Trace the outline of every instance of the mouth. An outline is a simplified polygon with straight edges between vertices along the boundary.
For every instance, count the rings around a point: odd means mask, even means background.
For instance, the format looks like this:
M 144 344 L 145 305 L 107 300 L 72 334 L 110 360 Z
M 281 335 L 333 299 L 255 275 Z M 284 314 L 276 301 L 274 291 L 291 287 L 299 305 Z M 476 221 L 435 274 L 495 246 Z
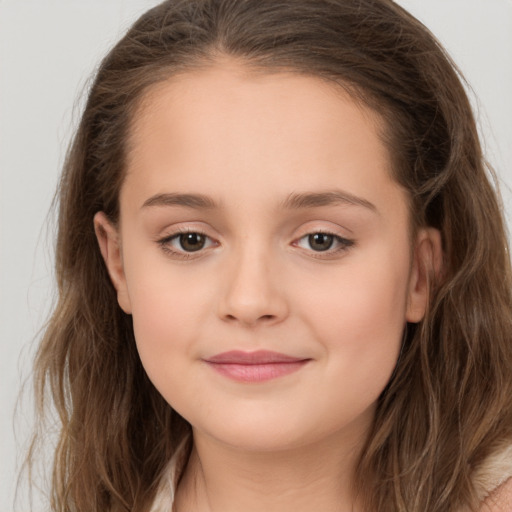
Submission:
M 306 358 L 299 358 L 275 352 L 262 350 L 253 352 L 237 351 L 230 351 L 215 355 L 204 360 L 212 369 L 226 377 L 239 382 L 262 382 L 285 376 L 295 372 L 304 367 L 312 359 Z

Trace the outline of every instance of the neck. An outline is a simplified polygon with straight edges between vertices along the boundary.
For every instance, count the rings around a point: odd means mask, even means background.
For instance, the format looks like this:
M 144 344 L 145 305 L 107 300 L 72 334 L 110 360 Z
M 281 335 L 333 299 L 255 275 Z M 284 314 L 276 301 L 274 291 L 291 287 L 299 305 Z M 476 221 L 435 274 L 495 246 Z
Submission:
M 257 452 L 231 447 L 194 431 L 194 446 L 189 462 L 177 491 L 175 510 L 201 512 L 262 512 L 281 512 L 288 509 L 297 512 L 309 512 L 319 510 L 323 512 L 356 512 L 360 510 L 355 502 L 352 488 L 354 468 L 361 445 L 340 440 L 335 436 L 314 444 L 278 451 Z

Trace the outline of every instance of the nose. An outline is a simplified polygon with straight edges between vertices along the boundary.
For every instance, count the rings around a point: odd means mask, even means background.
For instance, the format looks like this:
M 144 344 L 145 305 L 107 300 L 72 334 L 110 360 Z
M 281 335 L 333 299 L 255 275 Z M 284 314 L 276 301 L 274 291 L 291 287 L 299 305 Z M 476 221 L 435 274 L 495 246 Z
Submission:
M 262 253 L 262 251 L 246 249 L 243 254 L 235 255 L 230 261 L 226 261 L 226 271 L 223 291 L 219 303 L 219 316 L 224 321 L 252 327 L 259 325 L 270 325 L 280 323 L 288 316 L 289 308 L 284 281 L 271 257 Z

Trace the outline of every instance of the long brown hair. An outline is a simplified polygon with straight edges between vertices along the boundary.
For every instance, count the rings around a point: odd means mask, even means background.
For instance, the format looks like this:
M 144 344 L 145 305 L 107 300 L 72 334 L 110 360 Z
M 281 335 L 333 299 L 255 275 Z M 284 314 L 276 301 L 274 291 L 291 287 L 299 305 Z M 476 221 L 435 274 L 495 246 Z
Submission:
M 35 383 L 41 411 L 52 403 L 58 414 L 60 435 L 54 460 L 51 510 L 58 512 L 146 511 L 154 497 L 159 477 L 190 426 L 160 396 L 146 376 L 136 350 L 131 320 L 120 308 L 98 248 L 93 227 L 93 214 L 102 210 L 116 223 L 131 121 L 149 86 L 196 66 L 213 64 L 219 55 L 227 55 L 255 67 L 274 72 L 284 69 L 332 80 L 379 114 L 384 126 L 382 137 L 392 156 L 395 179 L 409 191 L 414 226 L 429 225 L 441 230 L 443 245 L 442 279 L 432 279 L 430 306 L 423 322 L 409 326 L 395 373 L 380 398 L 373 426 L 356 469 L 355 484 L 370 512 L 449 512 L 476 501 L 471 477 L 485 459 L 503 443 L 512 443 L 512 313 L 510 264 L 500 205 L 481 151 L 476 126 L 459 74 L 448 56 L 424 26 L 390 0 L 168 0 L 143 15 L 105 58 L 93 83 L 80 124 L 66 160 L 59 188 L 59 221 L 56 260 L 59 299 L 40 346 L 35 365 Z

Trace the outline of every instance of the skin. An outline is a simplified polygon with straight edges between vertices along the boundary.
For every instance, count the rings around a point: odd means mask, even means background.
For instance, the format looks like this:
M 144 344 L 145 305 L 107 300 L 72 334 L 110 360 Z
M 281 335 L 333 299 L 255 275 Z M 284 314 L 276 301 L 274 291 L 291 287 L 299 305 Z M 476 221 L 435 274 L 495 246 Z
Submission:
M 380 120 L 375 114 L 353 101 L 344 91 L 313 77 L 289 73 L 261 74 L 233 62 L 227 61 L 170 79 L 150 90 L 133 124 L 126 176 L 120 195 L 120 223 L 116 229 L 100 211 L 94 219 L 98 240 L 122 309 L 132 315 L 139 355 L 150 378 L 162 395 L 193 427 L 194 449 L 176 497 L 178 511 L 359 511 L 351 486 L 354 464 L 373 417 L 377 400 L 394 370 L 406 322 L 418 322 L 424 315 L 428 294 L 426 274 L 440 248 L 439 234 L 431 228 L 419 229 L 411 240 L 407 194 L 392 178 L 389 155 L 380 138 Z M 265 349 L 308 360 L 297 372 L 262 382 L 238 382 L 220 375 L 204 359 L 229 350 L 255 351 Z M 342 196 L 319 204 L 289 204 L 292 194 L 316 194 L 335 191 Z M 180 244 L 179 229 L 205 235 L 205 248 L 187 253 Z M 175 196 L 162 204 L 161 194 L 201 194 L 215 205 L 175 204 Z M 319 252 L 307 235 L 321 232 L 335 235 L 332 248 Z

